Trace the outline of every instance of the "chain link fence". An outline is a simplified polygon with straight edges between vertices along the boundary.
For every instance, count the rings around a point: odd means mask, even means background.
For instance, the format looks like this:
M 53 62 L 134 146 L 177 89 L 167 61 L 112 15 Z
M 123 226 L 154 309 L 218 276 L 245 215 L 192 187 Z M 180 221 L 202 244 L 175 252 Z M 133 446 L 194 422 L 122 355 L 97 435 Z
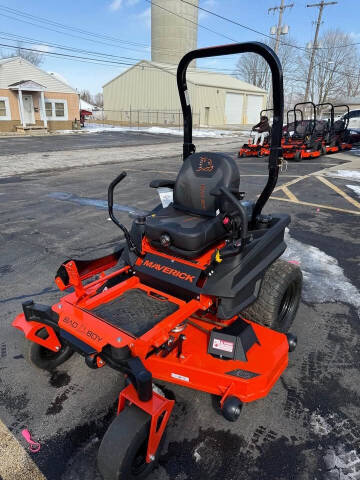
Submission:
M 147 110 L 97 110 L 90 116 L 85 116 L 85 124 L 103 124 L 124 126 L 133 127 L 138 127 L 157 126 L 183 129 L 183 118 L 181 110 L 177 111 Z M 193 126 L 197 128 L 200 126 L 200 113 L 193 112 Z

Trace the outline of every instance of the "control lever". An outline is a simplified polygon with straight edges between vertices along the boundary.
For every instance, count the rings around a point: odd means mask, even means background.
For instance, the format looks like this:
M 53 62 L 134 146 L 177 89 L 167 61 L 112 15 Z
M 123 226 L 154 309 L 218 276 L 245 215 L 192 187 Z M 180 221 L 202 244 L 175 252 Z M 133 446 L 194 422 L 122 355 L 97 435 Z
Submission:
M 108 209 L 109 215 L 111 219 L 123 232 L 130 251 L 134 252 L 138 256 L 142 256 L 141 252 L 138 249 L 134 243 L 127 228 L 121 223 L 118 221 L 113 212 L 113 196 L 115 187 L 127 176 L 127 172 L 123 171 L 111 182 L 108 188 Z

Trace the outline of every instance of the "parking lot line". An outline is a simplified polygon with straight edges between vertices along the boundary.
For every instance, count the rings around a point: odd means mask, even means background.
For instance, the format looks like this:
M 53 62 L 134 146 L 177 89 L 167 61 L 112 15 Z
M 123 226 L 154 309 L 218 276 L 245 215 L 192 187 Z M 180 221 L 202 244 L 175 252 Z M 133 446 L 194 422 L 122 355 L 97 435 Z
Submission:
M 284 187 L 283 185 L 282 190 L 289 199 L 296 203 L 300 202 L 299 201 L 297 197 L 285 186 Z
M 321 176 L 316 176 L 316 178 L 333 190 L 340 195 L 346 200 L 353 205 L 359 209 L 360 209 L 360 203 L 348 195 L 342 190 L 338 187 L 325 178 Z
M 0 420 L 0 450 L 1 454 L 0 459 L 0 477 L 4 480 L 47 480 L 41 472 L 22 446 L 9 430 L 4 423 Z
M 319 204 L 301 201 L 299 200 L 295 201 L 288 198 L 284 198 L 271 196 L 270 199 L 275 200 L 284 201 L 292 203 L 295 203 L 299 205 L 310 206 L 325 209 L 332 210 L 340 212 L 353 214 L 358 215 L 360 215 L 360 210 L 358 211 L 350 210 Z

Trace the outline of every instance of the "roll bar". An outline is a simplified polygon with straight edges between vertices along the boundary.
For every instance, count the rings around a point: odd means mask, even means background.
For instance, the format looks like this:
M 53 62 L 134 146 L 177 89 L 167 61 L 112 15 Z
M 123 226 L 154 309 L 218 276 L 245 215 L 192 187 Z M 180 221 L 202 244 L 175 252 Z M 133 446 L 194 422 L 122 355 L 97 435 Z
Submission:
M 186 54 L 180 61 L 177 71 L 177 83 L 183 115 L 184 127 L 183 160 L 195 152 L 195 146 L 192 142 L 192 114 L 189 95 L 187 87 L 186 74 L 190 62 L 198 58 L 202 58 L 236 54 L 241 53 L 256 53 L 263 57 L 269 65 L 272 75 L 273 105 L 274 114 L 273 119 L 271 145 L 269 159 L 269 173 L 268 180 L 264 188 L 255 205 L 252 217 L 252 223 L 255 224 L 271 194 L 276 185 L 279 172 L 279 157 L 281 154 L 281 143 L 283 120 L 283 77 L 281 64 L 278 57 L 272 49 L 266 45 L 259 42 L 244 42 L 204 48 L 191 51 Z
M 291 112 L 294 113 L 294 123 L 296 123 L 296 111 L 295 113 L 293 109 L 292 109 L 288 111 L 287 112 L 287 126 L 289 126 L 289 115 Z M 302 110 L 295 110 L 300 113 L 301 117 L 301 122 L 303 119 L 303 114 Z
M 341 105 L 334 105 L 334 111 L 336 107 L 337 108 L 345 107 L 347 109 L 346 118 L 344 129 L 344 131 L 346 130 L 349 124 L 349 116 L 350 110 L 349 106 L 344 104 L 339 104 Z
M 319 107 L 330 106 L 330 117 L 331 127 L 333 126 L 334 122 L 334 106 L 333 104 L 329 102 L 324 102 L 326 103 L 320 103 L 316 105 L 316 108 L 319 109 L 321 108 Z
M 295 123 L 296 121 L 296 111 L 300 111 L 299 110 L 297 107 L 301 105 L 311 105 L 313 112 L 313 122 L 312 127 L 310 132 L 311 136 L 314 131 L 316 123 L 316 107 L 314 103 L 310 101 L 306 101 L 308 102 L 301 102 L 296 104 L 293 109 L 294 113 Z M 303 118 L 303 113 L 302 115 L 302 120 Z

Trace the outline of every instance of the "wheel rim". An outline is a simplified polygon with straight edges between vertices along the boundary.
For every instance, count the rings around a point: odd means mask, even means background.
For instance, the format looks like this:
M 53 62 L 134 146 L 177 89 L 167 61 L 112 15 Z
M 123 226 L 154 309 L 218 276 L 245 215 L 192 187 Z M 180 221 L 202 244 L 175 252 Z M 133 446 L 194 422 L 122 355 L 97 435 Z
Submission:
M 296 292 L 297 290 L 295 281 L 292 281 L 287 288 L 281 300 L 278 313 L 279 323 L 283 323 L 289 318 L 291 318 L 296 308 Z
M 148 443 L 148 438 L 146 438 L 137 451 L 134 457 L 134 459 L 131 467 L 131 471 L 133 476 L 137 476 L 144 472 L 148 464 L 146 463 L 146 459 Z

